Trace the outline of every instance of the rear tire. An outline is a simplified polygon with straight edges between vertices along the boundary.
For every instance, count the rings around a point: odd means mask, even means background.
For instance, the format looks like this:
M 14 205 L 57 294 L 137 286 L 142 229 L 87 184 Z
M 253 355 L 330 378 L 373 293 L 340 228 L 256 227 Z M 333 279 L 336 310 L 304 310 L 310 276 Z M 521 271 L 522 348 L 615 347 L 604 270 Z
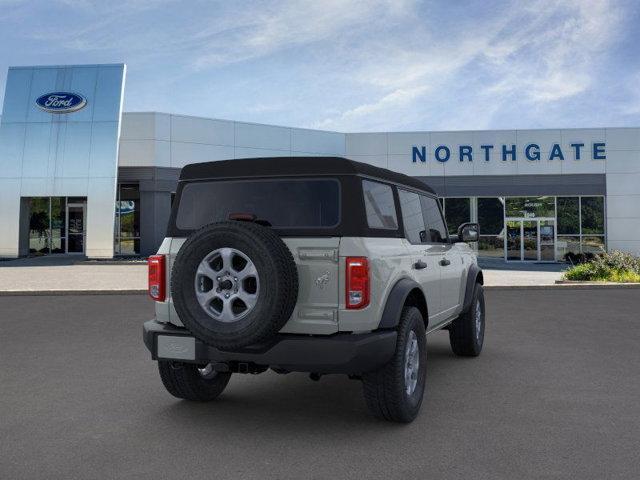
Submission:
M 408 423 L 414 420 L 418 414 L 423 400 L 426 376 L 426 336 L 424 323 L 422 315 L 416 307 L 403 307 L 399 324 L 396 350 L 392 359 L 381 369 L 375 372 L 364 374 L 363 379 L 364 396 L 369 410 L 375 417 L 395 422 Z M 414 368 L 407 368 L 412 362 Z
M 197 338 L 210 345 L 220 349 L 232 350 L 269 341 L 288 321 L 295 307 L 298 296 L 298 272 L 292 253 L 283 241 L 272 229 L 253 223 L 237 221 L 226 221 L 208 225 L 193 233 L 181 247 L 174 261 L 171 277 L 171 291 L 174 307 L 184 326 Z M 241 276 L 247 271 L 251 271 L 251 292 L 246 291 Z M 245 308 L 234 313 L 238 300 Z M 234 265 L 234 260 L 243 260 L 240 265 Z M 200 299 L 201 295 L 205 299 L 206 309 Z M 222 252 L 227 252 L 226 261 Z
M 163 384 L 169 393 L 175 397 L 188 400 L 204 402 L 214 400 L 223 392 L 229 381 L 231 373 L 223 373 L 210 370 L 211 366 L 200 367 L 194 364 L 166 361 L 158 361 L 158 366 L 161 379 Z
M 459 356 L 477 356 L 481 353 L 483 345 L 485 326 L 485 304 L 483 288 L 482 284 L 476 283 L 473 294 L 471 305 L 468 310 L 451 323 L 449 330 L 450 345 L 454 353 Z

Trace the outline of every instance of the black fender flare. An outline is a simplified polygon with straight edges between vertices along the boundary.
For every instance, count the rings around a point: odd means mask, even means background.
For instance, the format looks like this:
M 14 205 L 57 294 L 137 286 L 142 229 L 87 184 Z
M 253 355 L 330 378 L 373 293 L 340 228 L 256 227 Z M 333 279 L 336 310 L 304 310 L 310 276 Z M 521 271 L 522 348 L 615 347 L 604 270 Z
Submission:
M 414 289 L 418 289 L 424 294 L 420 285 L 416 282 L 408 278 L 403 278 L 396 283 L 391 290 L 388 296 L 378 328 L 385 329 L 395 328 L 398 324 L 402 311 L 408 296 Z M 425 318 L 425 322 L 429 321 Z
M 482 271 L 475 263 L 470 266 L 467 276 L 465 294 L 462 311 L 463 313 L 468 311 L 471 306 L 475 285 L 477 283 L 483 284 L 483 276 Z

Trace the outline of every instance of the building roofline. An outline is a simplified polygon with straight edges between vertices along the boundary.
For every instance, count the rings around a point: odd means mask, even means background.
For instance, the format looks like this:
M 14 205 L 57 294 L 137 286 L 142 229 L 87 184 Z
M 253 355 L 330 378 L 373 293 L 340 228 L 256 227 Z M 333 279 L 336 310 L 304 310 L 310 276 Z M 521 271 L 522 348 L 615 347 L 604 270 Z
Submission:
M 412 134 L 435 133 L 477 133 L 500 132 L 537 131 L 546 131 L 569 130 L 573 131 L 582 130 L 609 130 L 632 129 L 639 129 L 640 126 L 602 126 L 572 127 L 519 128 L 507 129 L 472 129 L 450 130 L 407 130 L 377 131 L 343 131 L 309 128 L 311 127 L 302 127 L 247 121 L 213 117 L 208 117 L 197 115 L 191 115 L 158 111 L 124 111 L 123 114 L 146 114 L 163 115 L 188 118 L 247 124 L 251 125 L 268 126 L 283 128 L 348 135 L 385 134 Z

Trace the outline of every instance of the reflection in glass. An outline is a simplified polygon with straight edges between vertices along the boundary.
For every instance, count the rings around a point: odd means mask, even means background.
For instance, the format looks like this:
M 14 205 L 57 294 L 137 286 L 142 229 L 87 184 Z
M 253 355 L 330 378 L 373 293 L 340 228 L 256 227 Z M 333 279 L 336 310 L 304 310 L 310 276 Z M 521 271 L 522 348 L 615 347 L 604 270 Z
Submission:
M 572 253 L 576 254 L 580 253 L 580 236 L 557 236 L 557 251 L 559 259 L 563 259 L 567 253 Z
M 64 238 L 65 236 L 65 210 L 66 206 L 65 197 L 51 197 L 51 221 L 52 235 L 53 237 Z
M 120 190 L 119 212 L 120 222 L 121 236 L 131 238 L 138 237 L 140 236 L 139 225 L 140 211 L 139 206 L 139 190 L 137 185 L 121 185 Z
M 47 254 L 60 254 L 76 252 L 84 253 L 85 224 L 84 210 L 86 203 L 86 197 L 34 197 L 29 199 L 30 216 L 29 221 L 29 243 L 30 253 Z M 83 205 L 70 206 L 67 213 L 67 206 L 73 200 Z M 71 239 L 70 240 L 70 236 L 80 237 Z M 66 249 L 68 243 L 70 249 Z
M 68 253 L 84 253 L 84 235 L 70 234 L 68 237 Z
M 449 234 L 457 234 L 458 227 L 463 223 L 470 222 L 471 214 L 470 198 L 446 198 L 444 202 L 445 209 L 444 209 L 447 226 Z
M 478 198 L 477 202 L 478 206 L 478 222 L 480 226 L 481 235 L 498 235 L 503 231 L 504 225 L 504 198 Z
M 493 235 L 489 236 L 481 235 L 478 244 L 478 255 L 482 257 L 489 257 L 504 258 L 504 240 L 503 236 L 499 235 Z
M 540 244 L 540 261 L 555 261 L 555 226 L 553 221 L 539 221 L 540 236 L 539 240 Z
M 506 240 L 507 260 L 521 260 L 521 221 L 507 221 L 506 228 Z
M 377 182 L 363 180 L 362 184 L 366 214 L 369 227 L 379 229 L 389 229 L 394 230 L 398 228 L 392 188 L 388 185 Z M 271 184 L 272 188 L 285 189 L 284 184 Z M 264 206 L 273 210 L 278 207 L 274 204 Z M 254 185 L 251 185 L 251 190 L 248 190 L 249 186 L 245 186 L 246 192 L 254 190 Z M 180 227 L 180 217 L 179 213 L 177 222 Z M 338 193 L 336 189 L 335 198 L 338 199 Z M 239 198 L 238 201 L 247 201 Z M 231 188 L 237 189 L 233 184 Z M 179 212 L 182 212 L 182 204 Z M 269 215 L 263 215 L 265 219 Z M 288 222 L 283 223 L 286 224 L 292 225 Z M 337 215 L 334 223 L 337 222 Z M 320 222 L 315 225 L 322 225 Z M 274 195 L 272 190 L 271 195 Z M 183 196 L 185 195 L 183 190 Z M 260 203 L 264 204 L 264 201 Z M 231 211 L 236 211 L 237 209 Z
M 592 253 L 597 254 L 605 252 L 605 241 L 604 236 L 582 236 L 582 249 L 583 253 Z
M 118 187 L 117 198 L 115 207 L 114 250 L 116 254 L 133 255 L 139 254 L 140 250 L 140 192 L 137 184 L 120 184 Z M 172 193 L 171 202 L 176 194 Z
M 567 235 L 575 235 L 580 233 L 579 210 L 579 197 L 557 197 L 557 209 L 558 231 L 559 234 Z
M 505 202 L 506 214 L 507 217 L 521 217 L 528 218 L 551 217 L 555 217 L 555 197 L 542 196 L 540 197 L 516 197 L 506 198 Z
M 139 251 L 139 245 L 140 239 L 132 239 L 122 238 L 119 242 L 119 249 L 120 254 L 127 255 L 136 255 Z
M 74 205 L 68 204 L 67 208 L 68 222 L 68 233 L 67 240 L 69 253 L 84 253 L 84 248 L 85 225 L 84 223 L 84 205 Z
M 448 238 L 446 228 L 440 208 L 437 201 L 432 197 L 428 197 L 424 195 L 420 195 L 420 199 L 424 221 L 427 231 L 428 231 L 427 240 L 434 243 L 448 243 Z
M 420 198 L 416 193 L 398 189 L 398 192 L 403 220 L 404 229 L 406 238 L 413 244 L 423 243 L 427 241 L 425 223 L 421 208 Z
M 582 234 L 604 234 L 604 197 L 581 197 Z
M 523 221 L 523 260 L 538 260 L 538 244 L 537 221 Z
M 55 232 L 51 240 L 51 253 L 57 253 L 61 254 L 66 253 L 65 246 L 66 248 L 66 239 L 61 237 L 57 236 Z
M 30 199 L 29 204 L 30 208 L 29 231 L 29 248 L 31 253 L 41 253 L 45 254 L 49 253 L 50 245 L 50 205 L 48 197 L 35 197 Z

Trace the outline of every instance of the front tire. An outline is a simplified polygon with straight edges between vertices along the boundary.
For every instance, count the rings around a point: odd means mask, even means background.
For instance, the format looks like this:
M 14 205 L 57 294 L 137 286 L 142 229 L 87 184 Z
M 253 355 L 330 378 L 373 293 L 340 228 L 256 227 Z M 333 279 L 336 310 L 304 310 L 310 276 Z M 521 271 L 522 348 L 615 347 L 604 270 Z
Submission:
M 477 356 L 481 353 L 484 339 L 485 323 L 485 304 L 483 288 L 482 284 L 476 283 L 473 294 L 471 305 L 467 312 L 460 315 L 457 319 L 453 321 L 449 329 L 450 344 L 454 353 L 459 356 Z
M 396 348 L 393 358 L 380 370 L 363 375 L 363 383 L 365 400 L 370 411 L 375 417 L 395 422 L 408 423 L 414 420 L 418 414 L 423 400 L 426 377 L 426 336 L 424 322 L 422 315 L 416 307 L 404 307 L 400 318 Z
M 203 366 L 188 363 L 165 361 L 158 361 L 158 367 L 162 382 L 169 393 L 175 397 L 188 400 L 204 402 L 214 400 L 223 392 L 229 381 L 231 373 L 224 373 L 214 371 L 211 365 Z

